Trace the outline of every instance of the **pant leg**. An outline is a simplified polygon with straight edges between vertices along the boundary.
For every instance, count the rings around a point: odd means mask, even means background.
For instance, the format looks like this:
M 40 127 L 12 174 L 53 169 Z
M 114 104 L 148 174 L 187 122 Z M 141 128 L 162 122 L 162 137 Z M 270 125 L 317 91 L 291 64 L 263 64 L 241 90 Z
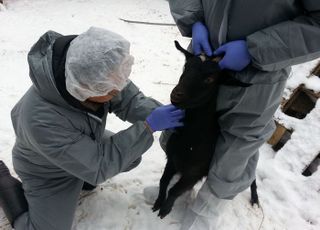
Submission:
M 14 222 L 14 229 L 17 230 L 36 230 L 32 223 L 31 222 L 29 217 L 29 213 L 27 212 L 24 213 L 17 218 Z
M 69 230 L 71 229 L 79 195 L 84 182 L 58 168 L 56 169 L 51 168 L 46 171 L 42 166 L 39 170 L 35 165 L 34 172 L 28 173 L 22 170 L 25 163 L 18 158 L 14 158 L 15 169 L 22 181 L 27 201 L 28 201 L 29 211 L 18 217 L 14 224 L 15 230 Z M 128 166 L 128 171 L 136 166 L 141 162 L 141 157 L 130 163 Z M 104 138 L 107 138 L 115 134 L 110 131 L 106 130 L 104 134 Z
M 83 184 L 83 181 L 71 176 L 52 179 L 36 178 L 33 174 L 31 178 L 26 174 L 20 174 L 24 188 L 27 201 L 28 201 L 29 211 L 18 217 L 14 224 L 14 229 L 19 230 L 69 230 L 71 229 L 79 195 Z
M 210 188 L 217 197 L 225 199 L 231 199 L 239 193 L 248 188 L 255 178 L 255 172 L 259 156 L 258 150 L 265 141 L 272 135 L 275 126 L 272 118 L 279 105 L 286 81 L 285 80 L 266 84 L 254 84 L 247 88 L 226 86 L 222 86 L 218 95 L 217 110 L 221 115 L 219 118 L 219 123 L 221 132 L 217 140 L 215 151 L 207 181 Z

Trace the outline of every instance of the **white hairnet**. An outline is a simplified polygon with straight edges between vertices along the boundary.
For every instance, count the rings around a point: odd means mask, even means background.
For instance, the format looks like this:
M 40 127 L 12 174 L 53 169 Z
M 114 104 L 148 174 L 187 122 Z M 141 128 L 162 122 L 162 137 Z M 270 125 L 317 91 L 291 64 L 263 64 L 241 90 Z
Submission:
M 120 35 L 104 29 L 92 27 L 89 30 L 81 34 L 72 41 L 67 52 L 65 68 L 66 80 L 66 88 L 69 93 L 80 101 L 84 101 L 90 97 L 107 95 L 111 91 L 114 89 L 121 91 L 128 82 L 128 78 L 131 72 L 131 68 L 133 64 L 133 58 L 130 54 L 130 43 Z

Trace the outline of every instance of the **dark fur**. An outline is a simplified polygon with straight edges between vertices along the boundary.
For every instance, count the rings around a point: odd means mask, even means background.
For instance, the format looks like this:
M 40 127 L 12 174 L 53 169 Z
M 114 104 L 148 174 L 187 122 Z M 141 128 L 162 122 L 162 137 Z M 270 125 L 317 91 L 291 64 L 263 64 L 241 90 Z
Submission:
M 214 152 L 216 139 L 219 132 L 219 128 L 217 120 L 218 115 L 216 112 L 216 100 L 220 84 L 231 85 L 239 87 L 247 87 L 248 85 L 236 80 L 220 69 L 217 63 L 208 58 L 204 61 L 185 50 L 180 46 L 178 42 L 175 42 L 177 49 L 184 53 L 186 57 L 186 61 L 183 72 L 176 87 L 173 90 L 171 94 L 171 103 L 179 108 L 184 109 L 186 113 L 184 121 L 184 126 L 176 129 L 169 139 L 166 147 L 167 163 L 162 177 L 160 181 L 160 189 L 158 197 L 153 207 L 153 212 L 160 209 L 159 214 L 160 218 L 164 218 L 171 210 L 176 199 L 186 191 L 192 189 L 195 184 L 204 177 L 208 175 L 211 160 Z M 179 172 L 181 176 L 180 180 L 169 190 L 167 197 L 167 188 L 172 177 Z

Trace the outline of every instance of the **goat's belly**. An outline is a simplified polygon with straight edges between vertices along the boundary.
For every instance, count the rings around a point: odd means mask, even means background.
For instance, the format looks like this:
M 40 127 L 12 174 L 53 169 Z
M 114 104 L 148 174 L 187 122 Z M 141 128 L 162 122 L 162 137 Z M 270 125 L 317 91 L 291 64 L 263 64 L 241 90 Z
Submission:
M 208 163 L 208 161 L 199 162 L 189 161 L 181 161 L 181 159 L 174 159 L 173 162 L 176 169 L 178 173 L 187 177 L 197 177 L 199 181 L 200 180 L 204 177 L 208 175 L 210 163 Z
M 172 160 L 175 166 L 176 170 L 184 175 L 186 174 L 193 175 L 199 175 L 200 179 L 208 174 L 210 164 L 214 150 L 214 142 L 205 139 L 197 143 L 193 143 L 189 140 L 190 141 L 186 141 L 181 135 L 173 134 L 168 141 L 167 146 L 166 152 L 168 160 Z

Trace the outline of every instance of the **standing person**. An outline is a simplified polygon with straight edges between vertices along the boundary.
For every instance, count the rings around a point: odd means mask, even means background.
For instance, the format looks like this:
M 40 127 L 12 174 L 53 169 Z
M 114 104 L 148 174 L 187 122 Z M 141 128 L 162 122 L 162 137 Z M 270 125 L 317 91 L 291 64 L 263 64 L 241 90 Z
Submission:
M 217 101 L 217 111 L 220 115 L 219 121 L 221 132 L 217 140 L 215 151 L 208 176 L 195 201 L 188 209 L 182 222 L 182 230 L 195 230 L 220 229 L 218 223 L 218 214 L 223 211 L 226 201 L 232 199 L 239 193 L 249 187 L 255 177 L 255 172 L 259 155 L 258 149 L 271 135 L 274 129 L 273 115 L 278 107 L 290 70 L 290 66 L 311 60 L 320 57 L 320 0 L 236 0 L 169 0 L 170 9 L 180 31 L 183 36 L 192 37 L 192 51 L 198 56 L 202 51 L 207 55 L 224 55 L 219 64 L 221 69 L 225 69 L 242 82 L 251 83 L 251 87 L 245 88 L 226 86 L 221 86 Z M 162 143 L 163 149 L 168 137 L 165 133 L 162 137 Z
M 131 170 L 140 163 L 142 154 L 147 151 L 153 142 L 153 132 L 184 125 L 180 121 L 184 116 L 184 112 L 171 105 L 163 106 L 155 100 L 144 96 L 134 84 L 128 80 L 133 62 L 133 58 L 130 54 L 130 43 L 119 35 L 107 30 L 96 28 L 92 28 L 78 36 L 64 36 L 52 31 L 47 32 L 37 41 L 28 54 L 28 59 L 30 70 L 30 76 L 33 84 L 12 110 L 12 120 L 16 138 L 16 142 L 12 151 L 14 168 L 21 179 L 24 191 L 21 188 L 21 183 L 11 177 L 7 168 L 4 163 L 0 161 L 0 205 L 4 210 L 12 226 L 18 230 L 70 230 L 77 204 L 77 200 L 85 182 L 94 186 L 122 172 Z M 107 113 L 115 113 L 119 118 L 132 124 L 129 128 L 114 134 L 105 129 Z

